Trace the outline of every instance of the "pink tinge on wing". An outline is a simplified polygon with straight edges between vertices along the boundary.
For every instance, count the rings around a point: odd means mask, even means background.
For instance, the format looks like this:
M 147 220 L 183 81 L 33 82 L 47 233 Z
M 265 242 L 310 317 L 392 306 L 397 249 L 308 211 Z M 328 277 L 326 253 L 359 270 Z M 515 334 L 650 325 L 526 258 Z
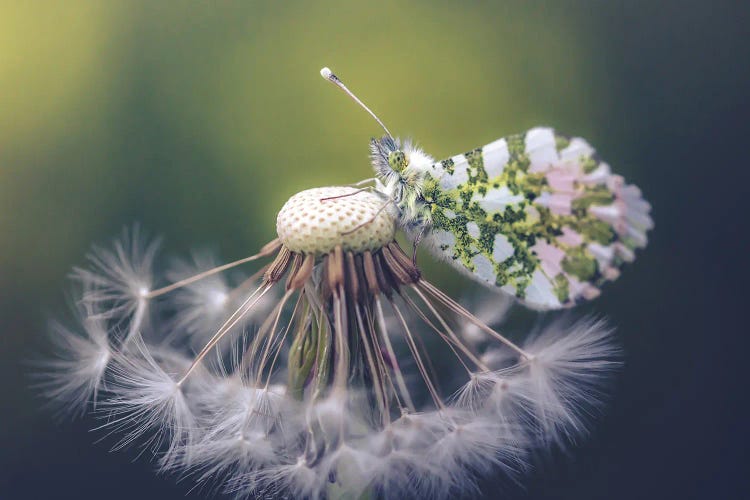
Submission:
M 582 282 L 573 276 L 568 276 L 569 286 L 569 292 L 571 297 L 582 297 L 587 300 L 591 300 L 597 297 L 601 294 L 601 290 L 588 282 Z
M 572 247 L 577 247 L 583 243 L 583 237 L 576 231 L 567 226 L 562 226 L 562 235 L 556 238 L 559 243 Z
M 642 198 L 640 189 L 633 185 L 625 185 L 618 194 L 618 200 L 622 205 L 626 219 L 629 225 L 643 232 L 653 228 L 653 222 L 649 214 L 651 207 L 649 203 Z
M 632 262 L 635 258 L 635 253 L 622 243 L 616 242 L 614 245 L 615 251 L 622 260 L 626 262 Z
M 578 176 L 573 172 L 567 169 L 556 167 L 547 172 L 546 177 L 548 184 L 553 191 L 560 192 L 566 192 L 570 193 L 575 192 L 574 184 Z
M 614 211 L 606 210 L 602 207 L 592 207 L 591 211 L 600 218 L 612 224 L 613 228 L 622 236 L 628 238 L 638 247 L 645 247 L 647 242 L 646 231 L 653 228 L 653 222 L 649 214 L 651 207 L 649 203 L 642 198 L 642 194 L 638 186 L 625 184 L 624 179 L 618 175 L 611 175 L 606 182 L 607 187 L 611 190 L 615 197 L 615 201 L 612 206 L 617 208 L 620 216 L 613 220 Z M 632 252 L 622 251 L 620 253 L 624 260 L 632 260 L 631 256 Z
M 543 240 L 538 240 L 532 249 L 540 260 L 542 270 L 548 277 L 552 278 L 562 272 L 561 263 L 565 256 L 565 252 Z
M 620 270 L 617 268 L 610 266 L 606 267 L 604 267 L 601 272 L 605 279 L 612 281 L 616 280 L 620 275 Z
M 588 300 L 592 300 L 598 297 L 601 293 L 600 289 L 590 284 L 586 283 L 582 290 L 581 296 Z
M 631 207 L 626 207 L 626 218 L 628 223 L 632 226 L 639 229 L 644 232 L 653 228 L 653 222 L 649 215 L 647 211 L 638 210 Z
M 588 142 L 583 139 L 578 137 L 573 137 L 570 141 L 569 145 L 560 152 L 560 159 L 564 162 L 573 162 L 578 163 L 583 158 L 589 157 L 594 154 L 594 150 Z
M 622 211 L 619 206 L 619 203 L 616 202 L 610 205 L 592 205 L 589 209 L 590 213 L 601 220 L 613 226 L 618 233 L 623 233 L 625 229 Z
M 637 247 L 642 248 L 646 246 L 647 242 L 647 238 L 644 232 L 637 228 L 628 225 L 625 235 L 633 241 Z
M 608 164 L 602 162 L 595 170 L 581 178 L 580 182 L 587 185 L 604 184 L 611 175 L 611 170 Z
M 642 196 L 641 190 L 637 186 L 630 184 L 632 185 L 623 185 L 620 191 L 619 195 L 627 202 L 629 202 L 641 200 Z
M 623 177 L 616 174 L 614 174 L 609 176 L 606 180 L 606 185 L 609 190 L 618 198 L 623 198 L 623 189 L 626 185 Z M 625 190 L 629 195 L 633 193 Z
M 615 249 L 613 245 L 602 245 L 598 243 L 590 243 L 587 247 L 590 253 L 596 258 L 599 263 L 600 267 L 606 265 L 612 261 L 615 253 Z
M 571 205 L 573 198 L 572 194 L 564 193 L 556 193 L 544 192 L 534 201 L 540 205 L 549 208 L 552 213 L 558 215 L 569 215 L 572 213 L 571 209 Z
M 532 163 L 529 167 L 529 168 L 528 172 L 531 174 L 544 173 L 548 171 L 551 166 L 551 164 L 539 163 Z
M 589 251 L 596 259 L 601 272 L 605 279 L 612 281 L 618 278 L 621 271 L 612 265 L 615 255 L 616 249 L 614 245 L 602 245 L 598 243 L 590 243 L 587 247 Z
M 620 237 L 629 239 L 629 244 L 639 247 L 644 247 L 647 242 L 645 233 L 653 227 L 653 222 L 649 214 L 651 207 L 649 203 L 642 198 L 642 194 L 638 186 L 626 184 L 622 176 L 610 173 L 608 165 L 602 163 L 596 170 L 580 179 L 580 183 L 603 185 L 614 195 L 614 201 L 606 205 L 593 205 L 588 208 L 588 212 L 600 220 L 609 224 Z M 616 249 L 618 255 L 625 261 L 630 261 L 634 259 L 634 255 L 631 249 L 622 247 Z

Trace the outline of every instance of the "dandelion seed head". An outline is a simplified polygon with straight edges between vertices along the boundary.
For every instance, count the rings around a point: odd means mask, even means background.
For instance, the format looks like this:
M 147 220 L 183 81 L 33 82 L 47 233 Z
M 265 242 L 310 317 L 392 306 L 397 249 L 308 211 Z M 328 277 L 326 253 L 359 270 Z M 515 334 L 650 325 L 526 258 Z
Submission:
M 267 259 L 250 278 L 233 281 L 218 272 L 229 269 L 202 253 L 174 267 L 165 277 L 173 283 L 153 291 L 152 285 L 160 280 L 153 267 L 153 244 L 133 243 L 130 231 L 111 250 L 98 249 L 89 270 L 76 273 L 85 288 L 80 302 L 80 334 L 56 327 L 59 359 L 49 365 L 60 377 L 46 389 L 49 397 L 82 409 L 93 398 L 102 423 L 99 429 L 115 440 L 114 449 L 133 448 L 153 459 L 158 469 L 178 472 L 203 485 L 239 498 L 277 496 L 314 498 L 372 496 L 445 498 L 475 492 L 480 478 L 498 473 L 512 482 L 528 469 L 529 456 L 552 446 L 564 447 L 585 435 L 605 399 L 608 376 L 619 364 L 609 328 L 599 322 L 553 323 L 518 346 L 486 323 L 501 323 L 506 304 L 468 298 L 480 318 L 425 280 L 411 257 L 394 241 L 396 219 L 380 196 L 351 188 L 320 188 L 293 195 L 276 219 L 279 238 L 239 263 Z M 451 361 L 436 369 L 433 346 L 442 343 Z M 151 324 L 146 321 L 147 311 L 156 311 Z M 441 387 L 458 388 L 451 397 Z

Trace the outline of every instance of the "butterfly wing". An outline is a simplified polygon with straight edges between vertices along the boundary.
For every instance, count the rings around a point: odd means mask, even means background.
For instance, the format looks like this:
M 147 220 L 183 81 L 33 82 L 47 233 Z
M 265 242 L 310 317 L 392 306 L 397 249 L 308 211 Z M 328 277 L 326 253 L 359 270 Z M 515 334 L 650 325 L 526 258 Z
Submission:
M 566 307 L 597 296 L 604 282 L 616 279 L 622 264 L 633 260 L 635 250 L 646 245 L 646 232 L 653 227 L 649 206 L 636 186 L 626 184 L 621 176 L 612 174 L 608 165 L 600 160 L 593 149 L 584 139 L 567 137 L 556 133 L 553 129 L 538 127 L 521 134 L 502 138 L 485 146 L 434 164 L 428 170 L 422 195 L 430 209 L 431 225 L 422 241 L 432 252 L 479 281 L 514 295 L 531 307 L 545 310 Z

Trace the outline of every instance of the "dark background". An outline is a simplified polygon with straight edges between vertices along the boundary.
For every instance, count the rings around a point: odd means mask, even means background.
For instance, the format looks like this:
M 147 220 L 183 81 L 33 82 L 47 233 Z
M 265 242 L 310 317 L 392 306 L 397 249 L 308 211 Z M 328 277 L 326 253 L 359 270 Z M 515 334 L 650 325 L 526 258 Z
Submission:
M 607 315 L 616 326 L 629 356 L 611 407 L 588 442 L 548 461 L 525 482 L 526 490 L 505 490 L 508 495 L 532 498 L 747 498 L 748 286 L 748 120 L 750 116 L 750 13 L 745 2 L 425 2 L 365 4 L 216 2 L 0 3 L 0 498 L 182 498 L 190 486 L 153 475 L 150 465 L 128 453 L 111 453 L 88 431 L 93 421 L 54 423 L 30 388 L 28 360 L 43 347 L 47 320 L 63 311 L 67 272 L 94 242 L 107 241 L 133 220 L 166 237 L 166 253 L 186 253 L 191 246 L 214 247 L 228 260 L 247 255 L 274 234 L 274 214 L 288 196 L 306 187 L 353 182 L 369 176 L 367 138 L 380 132 L 367 116 L 321 80 L 317 70 L 328 64 L 377 111 L 395 134 L 415 136 L 432 155 L 445 157 L 542 122 L 590 140 L 616 170 L 640 186 L 653 205 L 656 228 L 645 251 L 587 311 Z M 425 273 L 457 295 L 464 285 L 448 270 L 428 264 Z M 490 479 L 482 486 L 487 499 L 501 494 Z

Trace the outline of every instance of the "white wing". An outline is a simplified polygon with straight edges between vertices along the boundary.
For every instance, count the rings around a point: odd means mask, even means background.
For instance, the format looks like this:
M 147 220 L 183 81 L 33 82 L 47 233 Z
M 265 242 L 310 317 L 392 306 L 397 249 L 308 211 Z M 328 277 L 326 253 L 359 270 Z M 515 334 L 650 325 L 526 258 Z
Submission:
M 611 174 L 607 164 L 600 161 L 592 147 L 582 138 L 569 138 L 542 127 L 520 134 L 499 139 L 485 146 L 434 164 L 429 169 L 422 194 L 431 211 L 431 227 L 422 241 L 433 253 L 479 281 L 514 295 L 531 307 L 545 309 L 567 307 L 581 300 L 597 297 L 603 282 L 617 278 L 622 263 L 633 260 L 635 249 L 646 245 L 646 231 L 653 227 L 649 204 L 643 200 L 637 187 L 625 184 L 621 176 Z

